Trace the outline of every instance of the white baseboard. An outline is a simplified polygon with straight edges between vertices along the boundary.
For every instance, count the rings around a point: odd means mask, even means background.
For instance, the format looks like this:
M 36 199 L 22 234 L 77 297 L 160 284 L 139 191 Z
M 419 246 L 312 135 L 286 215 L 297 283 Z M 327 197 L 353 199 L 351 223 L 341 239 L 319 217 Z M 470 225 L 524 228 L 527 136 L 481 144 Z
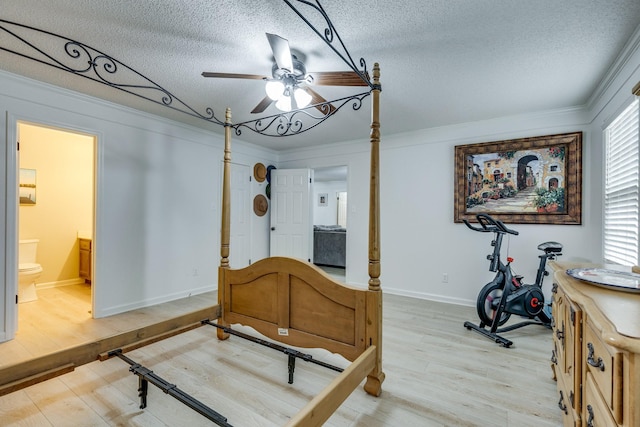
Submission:
M 77 277 L 79 278 L 70 279 L 59 281 L 39 283 L 36 284 L 36 290 L 43 289 L 60 287 L 72 285 L 81 284 L 85 282 L 84 279 Z
M 117 306 L 109 307 L 94 313 L 94 318 L 100 318 L 122 313 L 141 308 L 147 307 L 188 297 L 217 290 L 217 285 L 211 285 L 190 290 L 171 294 L 156 298 L 139 301 Z M 212 305 L 217 304 L 217 300 L 212 301 Z
M 415 298 L 458 305 L 465 306 L 476 306 L 476 300 L 471 300 L 440 295 L 418 292 L 414 292 L 398 289 L 386 287 L 383 292 L 390 294 Z

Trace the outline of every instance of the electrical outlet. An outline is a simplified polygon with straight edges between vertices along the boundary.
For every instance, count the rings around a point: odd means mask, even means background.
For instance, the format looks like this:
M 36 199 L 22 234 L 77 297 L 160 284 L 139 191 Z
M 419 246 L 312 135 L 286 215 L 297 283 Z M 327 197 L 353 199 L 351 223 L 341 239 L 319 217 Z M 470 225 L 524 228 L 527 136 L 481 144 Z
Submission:
M 442 283 L 448 283 L 449 281 L 449 277 L 448 273 L 443 273 L 442 278 Z

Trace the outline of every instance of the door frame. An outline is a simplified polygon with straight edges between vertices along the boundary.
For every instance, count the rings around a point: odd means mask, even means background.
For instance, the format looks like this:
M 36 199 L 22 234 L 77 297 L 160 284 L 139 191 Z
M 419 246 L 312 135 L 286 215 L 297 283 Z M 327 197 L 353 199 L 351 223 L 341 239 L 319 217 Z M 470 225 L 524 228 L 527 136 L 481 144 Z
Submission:
M 58 130 L 65 132 L 82 134 L 92 137 L 94 141 L 93 160 L 93 228 L 91 283 L 91 313 L 93 317 L 96 312 L 96 304 L 95 297 L 98 284 L 94 280 L 96 268 L 95 262 L 99 236 L 99 222 L 100 190 L 103 153 L 101 132 L 89 129 L 82 129 L 69 123 L 52 122 L 43 117 L 36 117 L 7 111 L 6 120 L 6 130 L 7 140 L 5 158 L 7 176 L 6 180 L 5 257 L 5 287 L 4 291 L 5 299 L 5 327 L 4 336 L 0 333 L 0 342 L 14 339 L 18 326 L 18 311 L 16 302 L 18 271 L 18 227 L 19 211 L 18 190 L 19 180 L 18 124 L 25 124 Z
M 4 336 L 0 337 L 0 342 L 14 339 L 17 328 L 17 310 L 16 303 L 18 272 L 17 268 L 18 262 L 17 258 L 18 254 L 18 166 L 17 133 L 18 119 L 7 111 L 6 120 L 6 134 L 7 138 L 5 158 L 6 176 L 6 195 L 5 202 L 6 206 L 5 229 L 5 252 L 4 279 L 5 325 Z

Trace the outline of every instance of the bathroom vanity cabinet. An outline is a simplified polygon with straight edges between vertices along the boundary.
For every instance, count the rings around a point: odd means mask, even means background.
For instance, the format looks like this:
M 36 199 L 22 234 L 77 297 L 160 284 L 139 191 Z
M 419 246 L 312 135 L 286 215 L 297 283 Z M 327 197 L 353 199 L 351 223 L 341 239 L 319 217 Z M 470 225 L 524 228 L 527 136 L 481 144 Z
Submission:
M 92 267 L 91 263 L 92 257 L 92 240 L 84 238 L 79 238 L 79 277 L 84 279 L 86 283 L 91 283 L 91 271 Z
M 602 266 L 553 262 L 551 266 L 555 272 L 554 277 L 552 304 L 553 318 L 552 370 L 557 383 L 558 405 L 563 414 L 563 426 L 612 426 L 635 427 L 640 426 L 640 337 L 640 294 L 608 289 L 569 276 L 565 270 L 575 268 L 596 268 Z

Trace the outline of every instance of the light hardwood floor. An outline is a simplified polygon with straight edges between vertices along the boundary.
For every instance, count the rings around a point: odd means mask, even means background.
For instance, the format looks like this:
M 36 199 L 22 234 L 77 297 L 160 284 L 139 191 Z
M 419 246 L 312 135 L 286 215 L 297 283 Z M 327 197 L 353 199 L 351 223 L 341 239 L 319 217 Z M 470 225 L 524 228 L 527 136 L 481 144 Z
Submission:
M 38 300 L 18 305 L 18 328 L 15 339 L 0 344 L 0 369 L 14 364 L 58 351 L 67 348 L 93 341 L 154 323 L 213 305 L 217 300 L 216 291 L 132 311 L 119 315 L 93 320 L 91 313 L 91 285 L 85 284 L 74 285 L 42 289 L 38 290 Z
M 358 387 L 326 424 L 333 426 L 499 426 L 561 426 L 561 416 L 557 405 L 556 388 L 550 371 L 551 331 L 540 327 L 530 326 L 506 334 L 515 344 L 507 350 L 462 326 L 465 320 L 476 321 L 475 309 L 391 295 L 384 296 L 383 366 L 386 376 L 381 397 L 373 398 Z M 131 351 L 127 355 L 228 418 L 228 422 L 235 426 L 281 426 L 336 376 L 335 372 L 298 360 L 294 384 L 287 384 L 287 358 L 283 354 L 233 336 L 225 341 L 217 341 L 214 327 L 204 326 L 171 338 Z M 128 371 L 129 365 L 116 357 L 103 362 L 94 362 L 78 367 L 75 371 L 7 395 L 0 397 L 0 425 L 9 426 L 204 426 L 212 423 L 155 387 L 149 386 L 148 408 L 139 410 L 138 378 Z M 348 364 L 343 358 L 318 350 L 306 350 L 317 358 L 339 366 Z M 0 352 L 4 358 L 3 343 Z

